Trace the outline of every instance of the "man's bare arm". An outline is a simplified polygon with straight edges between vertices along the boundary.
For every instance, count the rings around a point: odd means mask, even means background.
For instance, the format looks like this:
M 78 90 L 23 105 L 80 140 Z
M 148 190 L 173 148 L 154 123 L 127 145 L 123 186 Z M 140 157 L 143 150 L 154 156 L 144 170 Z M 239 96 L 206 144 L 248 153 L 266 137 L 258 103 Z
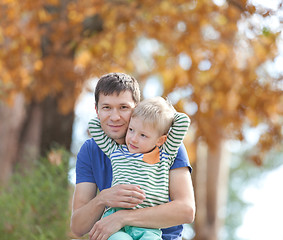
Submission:
M 90 231 L 93 226 L 101 217 L 104 211 L 106 206 L 112 207 L 131 208 L 141 203 L 145 198 L 144 192 L 137 186 L 133 185 L 118 185 L 108 189 L 101 191 L 100 194 L 96 195 L 97 191 L 97 186 L 93 183 L 84 182 L 76 185 L 73 198 L 73 202 L 71 222 L 71 229 L 73 233 L 77 236 L 82 236 Z
M 195 213 L 195 203 L 193 187 L 190 173 L 187 167 L 183 167 L 171 170 L 170 169 L 169 182 L 169 188 L 170 196 L 172 201 L 165 204 L 153 207 L 134 210 L 122 210 L 112 214 L 96 222 L 90 233 L 90 239 L 94 240 L 103 240 L 108 239 L 108 237 L 126 225 L 149 228 L 165 228 L 186 223 L 191 223 L 194 221 Z
M 88 232 L 97 220 L 99 220 L 103 212 L 105 207 L 99 199 L 100 198 L 96 198 L 97 186 L 93 183 L 89 183 L 80 183 L 76 185 L 73 197 L 73 201 L 71 221 L 71 229 L 73 233 L 77 236 L 81 236 Z

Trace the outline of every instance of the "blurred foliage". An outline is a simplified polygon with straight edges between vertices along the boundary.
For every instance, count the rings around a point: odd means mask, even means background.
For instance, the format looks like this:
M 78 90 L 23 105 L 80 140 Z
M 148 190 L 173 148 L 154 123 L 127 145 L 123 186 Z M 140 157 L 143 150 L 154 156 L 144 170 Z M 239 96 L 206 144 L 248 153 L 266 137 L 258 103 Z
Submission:
M 49 240 L 68 239 L 70 211 L 69 202 L 69 193 L 70 193 L 68 180 L 69 160 L 69 153 L 63 149 L 56 148 L 49 152 L 46 158 L 42 158 L 41 161 L 37 161 L 33 167 L 23 173 L 19 172 L 14 174 L 12 178 L 8 184 L 0 190 L 0 235 L 3 240 L 17 239 L 28 240 Z
M 244 199 L 243 192 L 250 186 L 256 186 L 273 170 L 282 165 L 283 151 L 283 147 L 281 150 L 269 152 L 266 157 L 267 159 L 261 167 L 255 168 L 255 163 L 251 161 L 247 161 L 250 152 L 256 151 L 254 148 L 250 148 L 250 149 L 236 153 L 232 155 L 230 170 L 229 193 L 227 204 L 226 218 L 225 223 L 225 229 L 222 240 L 238 240 L 236 233 L 237 229 L 241 226 L 243 222 L 243 218 L 246 211 L 252 204 Z
M 0 6 L 0 12 L 5 18 L 1 19 L 0 38 L 0 83 L 1 87 L 0 98 L 10 103 L 18 92 L 23 93 L 27 102 L 44 100 L 48 95 L 56 96 L 59 110 L 63 113 L 73 112 L 75 101 L 80 93 L 85 79 L 112 71 L 125 71 L 133 74 L 142 82 L 153 76 L 157 77 L 164 86 L 164 96 L 176 91 L 178 95 L 176 109 L 190 113 L 192 105 L 197 109 L 191 115 L 193 133 L 190 140 L 191 161 L 194 161 L 195 142 L 200 138 L 208 143 L 209 147 L 216 147 L 220 139 L 243 139 L 242 126 L 247 125 L 254 127 L 262 123 L 267 126 L 267 131 L 260 137 L 258 156 L 251 157 L 262 164 L 265 153 L 282 140 L 282 90 L 279 86 L 282 76 L 268 73 L 265 67 L 267 61 L 273 61 L 278 54 L 277 43 L 280 33 L 280 29 L 273 31 L 266 24 L 258 24 L 252 21 L 254 16 L 262 19 L 276 16 L 276 12 L 251 5 L 248 0 L 227 0 L 220 4 L 205 0 L 199 1 L 173 0 L 151 1 L 145 0 L 141 1 L 117 0 L 112 1 L 98 0 L 65 1 L 57 0 L 34 1 L 30 0 L 2 0 Z M 282 3 L 278 8 L 282 8 Z

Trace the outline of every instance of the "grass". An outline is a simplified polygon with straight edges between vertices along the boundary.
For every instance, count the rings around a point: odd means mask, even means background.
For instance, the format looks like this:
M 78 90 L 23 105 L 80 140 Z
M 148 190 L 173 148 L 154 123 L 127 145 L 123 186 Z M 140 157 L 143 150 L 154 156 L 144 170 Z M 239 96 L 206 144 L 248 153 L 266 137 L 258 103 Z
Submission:
M 41 158 L 32 168 L 20 173 L 20 172 L 15 173 L 8 184 L 0 189 L 0 235 L 2 240 L 8 240 L 12 239 L 23 240 L 27 239 L 30 240 L 34 239 L 39 240 L 59 240 L 69 239 L 69 229 L 70 209 L 69 205 L 70 193 L 70 189 L 68 179 L 69 153 L 63 149 L 53 149 L 45 158 Z

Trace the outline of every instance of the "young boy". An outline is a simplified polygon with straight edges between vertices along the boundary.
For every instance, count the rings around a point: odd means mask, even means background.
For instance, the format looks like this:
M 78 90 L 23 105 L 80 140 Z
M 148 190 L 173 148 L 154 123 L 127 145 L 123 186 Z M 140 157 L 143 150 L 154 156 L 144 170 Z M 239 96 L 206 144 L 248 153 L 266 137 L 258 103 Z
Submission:
M 119 184 L 136 184 L 146 193 L 146 199 L 134 208 L 139 208 L 150 207 L 162 204 L 168 202 L 169 176 L 169 170 L 174 161 L 181 143 L 191 121 L 186 114 L 176 112 L 172 105 L 159 96 L 155 98 L 147 99 L 138 104 L 131 117 L 126 137 L 126 145 L 120 145 L 106 135 L 102 129 L 98 118 L 91 120 L 89 124 L 89 129 L 93 138 L 105 154 L 111 159 L 113 174 L 112 186 Z M 129 226 L 126 226 L 118 232 L 112 235 L 109 239 L 148 239 L 152 240 L 157 239 L 161 239 L 161 230 L 157 229 L 148 229 Z M 112 208 L 108 208 L 104 215 L 106 216 L 120 209 Z

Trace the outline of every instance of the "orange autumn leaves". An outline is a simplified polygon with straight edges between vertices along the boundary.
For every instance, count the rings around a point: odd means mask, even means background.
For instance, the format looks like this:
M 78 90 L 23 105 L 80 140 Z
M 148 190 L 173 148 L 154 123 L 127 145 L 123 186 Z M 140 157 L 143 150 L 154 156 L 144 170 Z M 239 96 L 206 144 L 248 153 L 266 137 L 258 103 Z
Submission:
M 59 109 L 63 114 L 72 111 L 85 79 L 112 71 L 123 71 L 132 73 L 142 82 L 150 75 L 157 75 L 164 84 L 164 96 L 179 88 L 191 88 L 192 94 L 179 99 L 178 108 L 183 111 L 185 104 L 194 103 L 198 108 L 192 119 L 195 135 L 193 141 L 201 137 L 210 145 L 216 144 L 218 140 L 242 135 L 242 129 L 245 124 L 256 126 L 261 123 L 267 124 L 269 137 L 261 139 L 262 149 L 267 149 L 282 138 L 278 127 L 282 123 L 280 117 L 282 110 L 279 105 L 282 101 L 280 90 L 274 86 L 275 79 L 270 78 L 260 82 L 258 70 L 266 60 L 272 60 L 277 54 L 276 40 L 279 34 L 265 31 L 255 33 L 255 38 L 249 39 L 239 31 L 238 21 L 242 21 L 255 13 L 256 9 L 245 1 L 227 1 L 224 5 L 218 6 L 212 1 L 153 1 L 145 0 L 139 1 L 121 0 L 108 1 L 96 0 L 66 1 L 50 0 L 46 1 L 18 0 L 3 0 L 0 5 L 1 16 L 7 16 L 1 21 L 0 36 L 0 99 L 12 102 L 13 96 L 19 92 L 23 93 L 28 101 L 40 101 L 50 95 L 57 96 Z M 152 62 L 141 71 L 137 70 L 140 63 L 138 54 L 134 54 L 140 39 L 155 39 L 159 47 L 151 54 Z M 185 56 L 189 62 L 185 67 L 180 65 L 180 56 Z

